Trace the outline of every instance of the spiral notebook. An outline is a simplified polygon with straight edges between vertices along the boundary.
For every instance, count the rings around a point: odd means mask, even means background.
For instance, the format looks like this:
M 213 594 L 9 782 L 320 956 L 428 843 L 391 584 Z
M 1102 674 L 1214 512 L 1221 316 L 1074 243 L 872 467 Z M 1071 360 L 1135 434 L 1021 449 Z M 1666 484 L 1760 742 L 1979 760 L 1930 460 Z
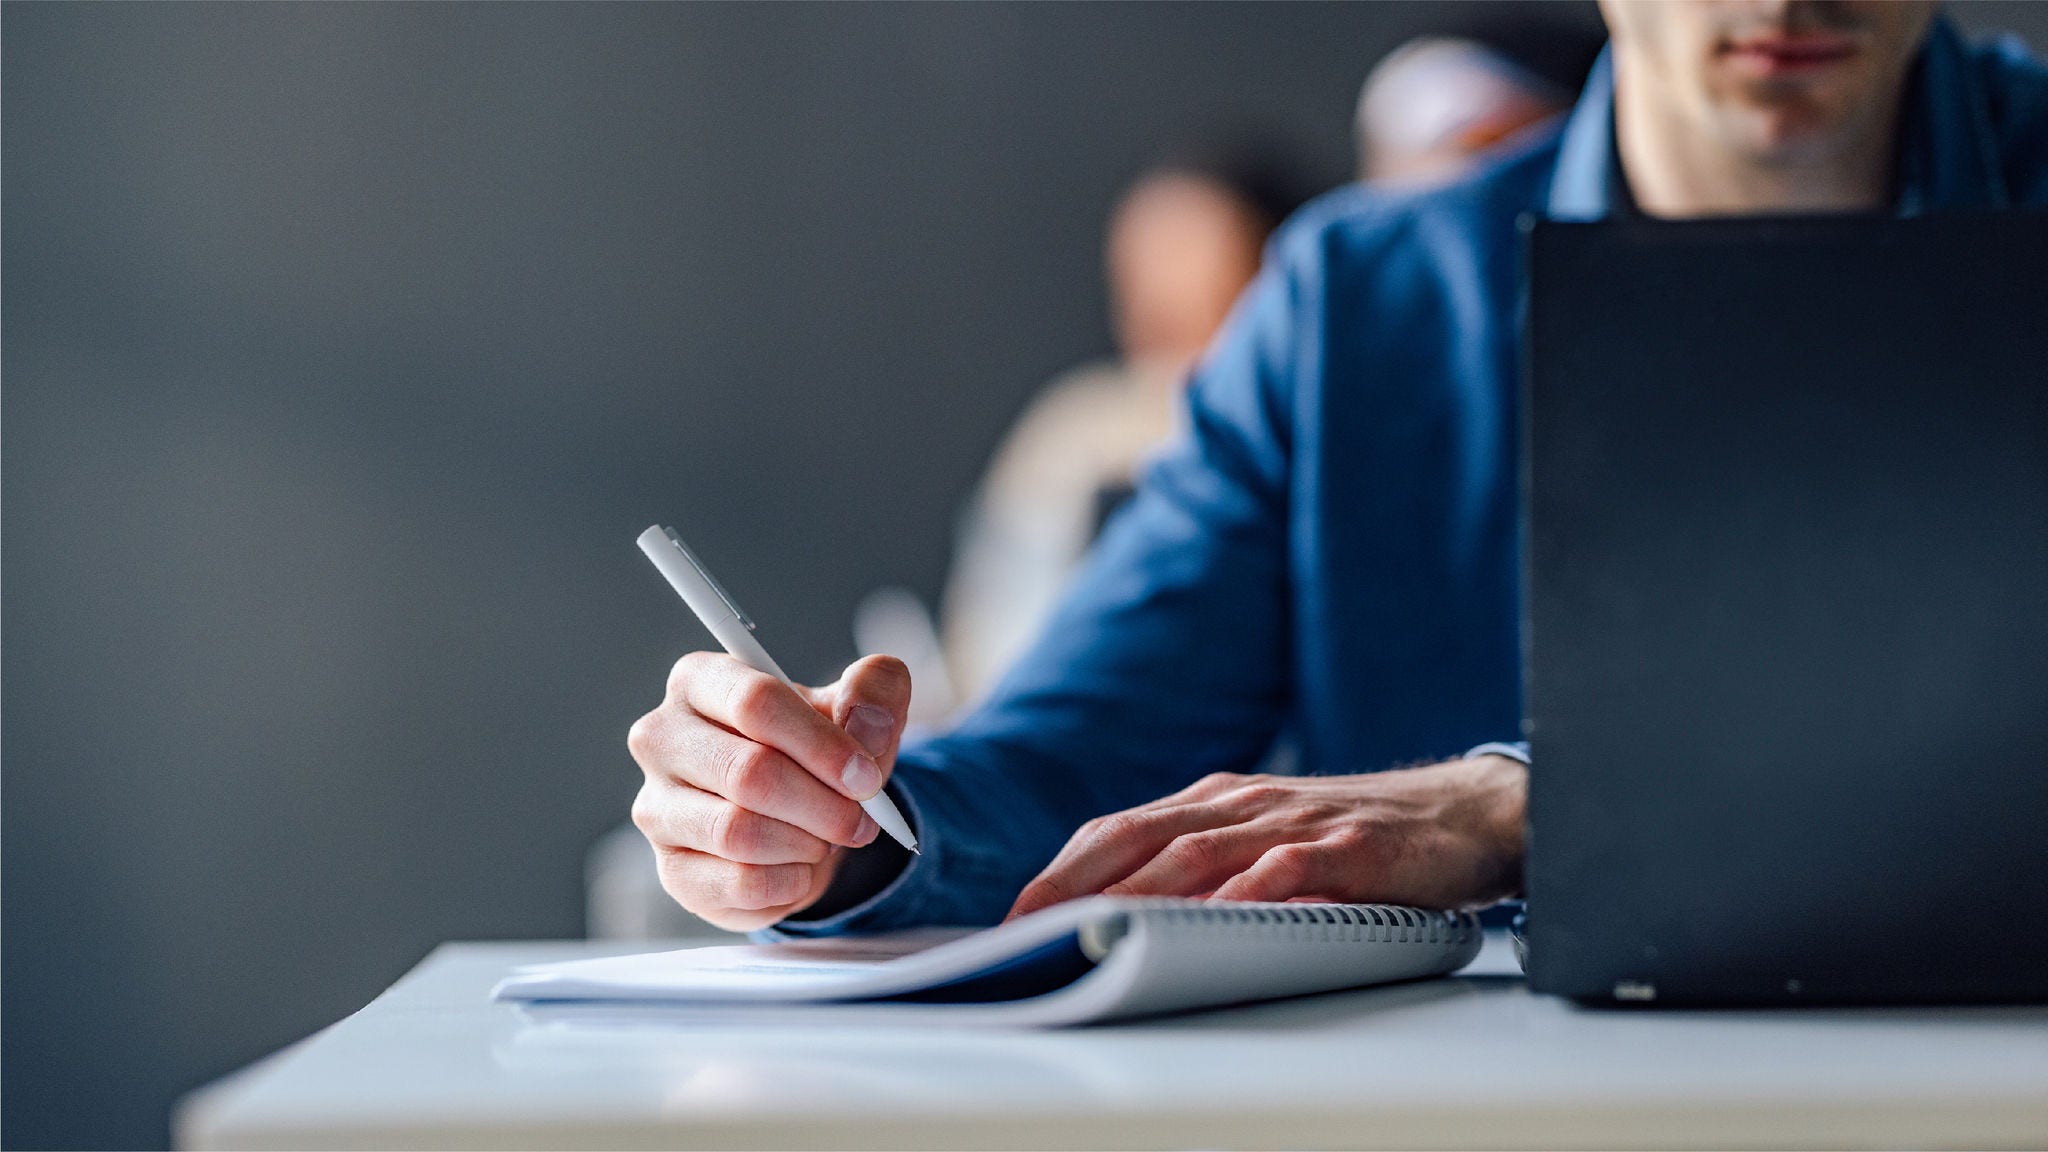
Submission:
M 1049 908 L 987 930 L 925 930 L 884 935 L 703 948 L 526 966 L 499 983 L 492 995 L 541 1010 L 615 1019 L 763 1020 L 932 1016 L 957 1024 L 1069 1025 L 1277 998 L 1453 973 L 1476 957 L 1484 938 L 1474 916 L 1384 905 L 1232 903 L 1098 896 Z

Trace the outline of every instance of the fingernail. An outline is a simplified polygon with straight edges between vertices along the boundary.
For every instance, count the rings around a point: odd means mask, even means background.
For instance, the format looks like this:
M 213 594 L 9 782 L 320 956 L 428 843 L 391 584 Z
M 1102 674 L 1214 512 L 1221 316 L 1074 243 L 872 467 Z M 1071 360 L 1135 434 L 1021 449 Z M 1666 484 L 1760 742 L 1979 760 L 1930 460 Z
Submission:
M 846 730 L 871 757 L 880 757 L 887 751 L 895 726 L 893 719 L 886 710 L 872 705 L 863 704 L 852 707 L 847 717 Z
M 851 842 L 852 847 L 863 847 L 873 842 L 879 834 L 880 830 L 879 826 L 875 820 L 864 813 L 862 819 L 853 836 Z
M 879 790 L 882 784 L 882 776 L 880 770 L 873 760 L 865 755 L 857 754 L 849 759 L 842 773 L 842 780 L 847 789 L 858 799 L 868 799 Z

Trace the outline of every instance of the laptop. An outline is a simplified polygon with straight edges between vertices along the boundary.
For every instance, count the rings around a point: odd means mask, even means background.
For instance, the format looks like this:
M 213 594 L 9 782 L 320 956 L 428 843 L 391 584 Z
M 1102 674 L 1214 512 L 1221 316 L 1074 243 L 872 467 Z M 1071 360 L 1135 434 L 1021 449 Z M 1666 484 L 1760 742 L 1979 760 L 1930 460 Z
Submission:
M 1905 220 L 1860 218 L 1530 224 L 1523 405 L 1527 712 L 1533 759 L 1527 880 L 1529 977 L 1535 989 L 1590 1001 L 1630 1003 L 1984 1002 L 2048 1000 L 2048 215 L 2007 213 Z

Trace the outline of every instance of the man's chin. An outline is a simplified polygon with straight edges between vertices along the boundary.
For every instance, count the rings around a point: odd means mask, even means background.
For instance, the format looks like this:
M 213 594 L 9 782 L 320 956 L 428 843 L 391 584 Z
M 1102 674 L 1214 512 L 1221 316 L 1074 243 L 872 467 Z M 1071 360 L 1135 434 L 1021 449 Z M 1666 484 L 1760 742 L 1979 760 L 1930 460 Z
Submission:
M 1753 105 L 1734 117 L 1733 133 L 1743 150 L 1762 163 L 1771 166 L 1794 166 L 1825 160 L 1841 153 L 1853 134 L 1841 113 L 1804 101 L 1778 101 L 1762 105 Z

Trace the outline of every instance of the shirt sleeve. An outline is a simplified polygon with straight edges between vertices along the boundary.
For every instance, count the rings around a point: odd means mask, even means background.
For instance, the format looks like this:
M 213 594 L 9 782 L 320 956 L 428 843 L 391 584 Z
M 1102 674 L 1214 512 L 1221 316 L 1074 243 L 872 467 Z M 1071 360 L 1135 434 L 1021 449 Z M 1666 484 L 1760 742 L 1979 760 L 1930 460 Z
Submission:
M 1499 755 L 1519 762 L 1526 766 L 1531 764 L 1527 742 L 1489 742 L 1477 746 L 1467 751 L 1462 758 L 1469 759 L 1485 755 Z
M 1083 821 L 1174 793 L 1210 772 L 1250 770 L 1272 744 L 1292 694 L 1286 563 L 1291 412 L 1315 324 L 1304 314 L 1314 260 L 1288 260 L 1277 246 L 1188 386 L 1183 431 L 1145 471 L 1132 502 L 1111 521 L 1045 629 L 984 703 L 950 732 L 907 747 L 899 757 L 891 788 L 914 810 L 921 851 L 877 896 L 824 920 L 782 922 L 777 934 L 812 935 L 939 924 L 974 926 L 995 923 Z

